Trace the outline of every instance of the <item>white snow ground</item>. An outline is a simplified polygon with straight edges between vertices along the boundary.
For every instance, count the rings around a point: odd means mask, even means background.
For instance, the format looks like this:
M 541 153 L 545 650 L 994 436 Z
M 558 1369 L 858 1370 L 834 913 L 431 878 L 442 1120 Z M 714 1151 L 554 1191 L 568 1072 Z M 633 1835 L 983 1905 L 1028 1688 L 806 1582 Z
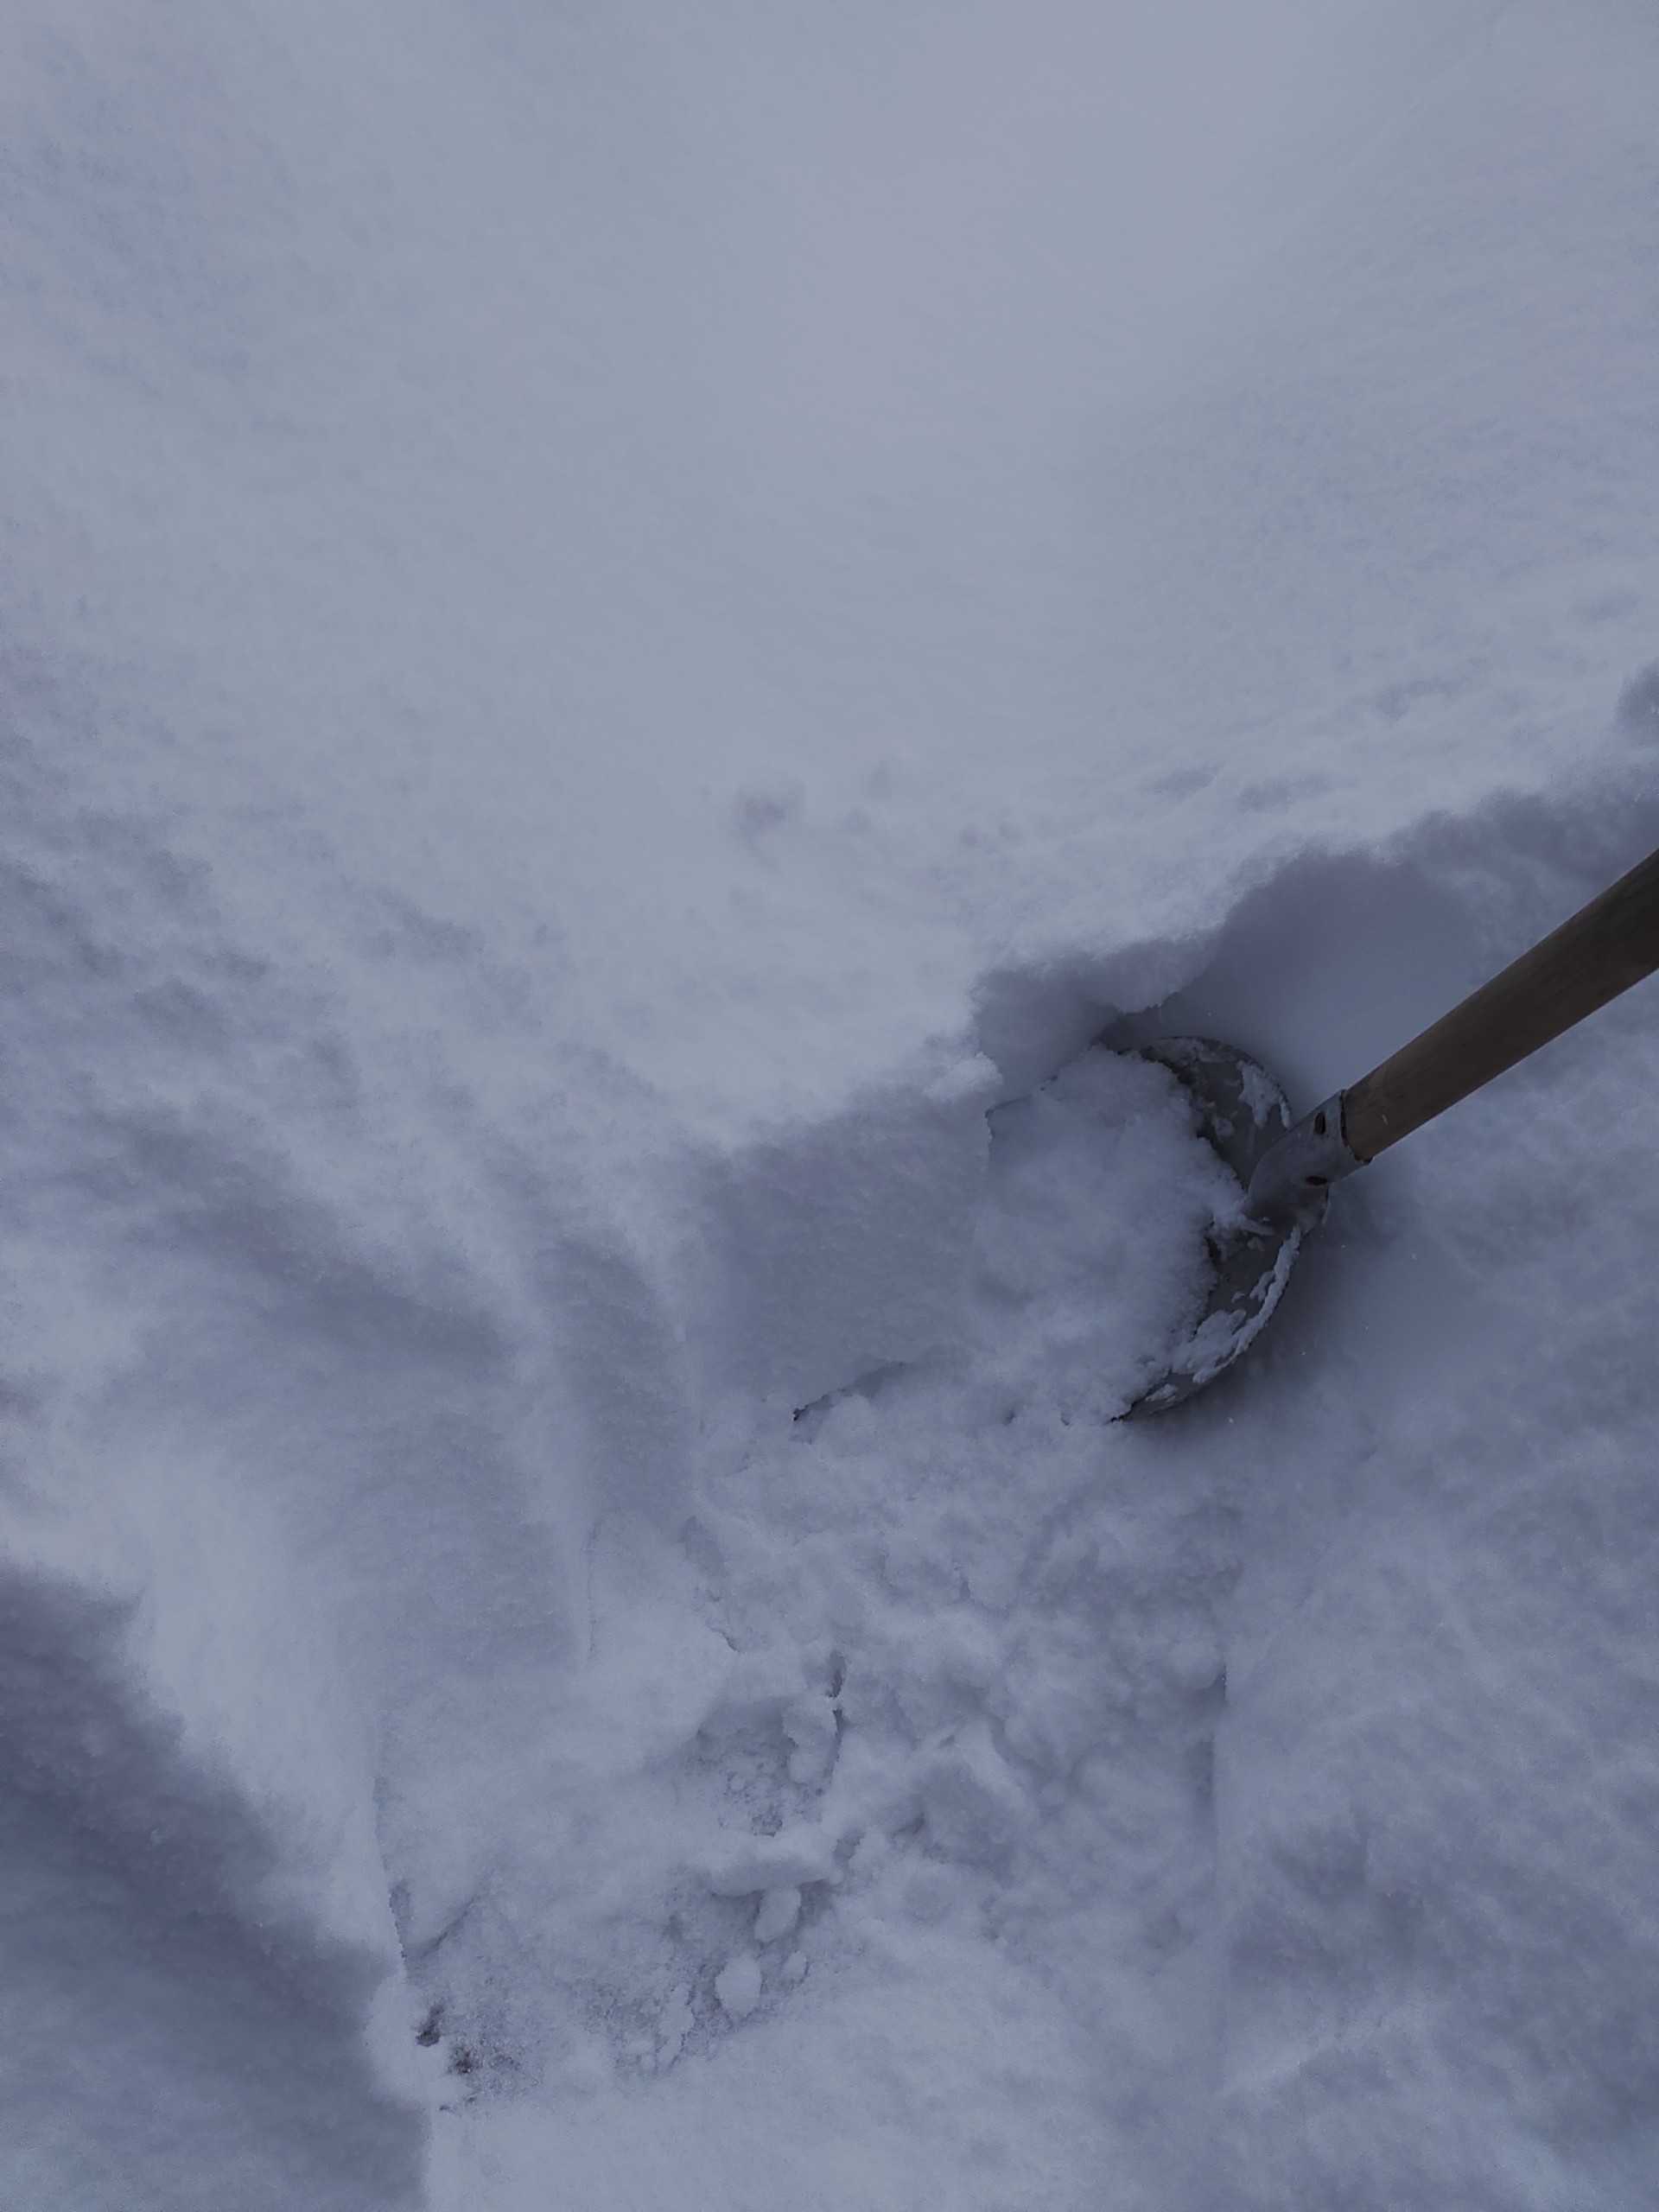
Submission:
M 1248 1371 L 1162 1427 L 1106 1425 L 1179 1308 L 1204 1166 L 1153 1071 L 1103 1058 L 1032 1099 L 1097 1033 L 1214 1028 L 1322 1096 L 1659 842 L 1658 29 L 1646 0 L 844 5 L 832 10 L 353 0 L 15 0 L 0 28 L 4 1274 L 0 1643 L 0 2199 L 22 2208 L 657 2212 L 1648 2207 L 1659 2191 L 1659 1504 L 1653 1485 L 1656 986 L 1638 990 L 1351 1185 Z

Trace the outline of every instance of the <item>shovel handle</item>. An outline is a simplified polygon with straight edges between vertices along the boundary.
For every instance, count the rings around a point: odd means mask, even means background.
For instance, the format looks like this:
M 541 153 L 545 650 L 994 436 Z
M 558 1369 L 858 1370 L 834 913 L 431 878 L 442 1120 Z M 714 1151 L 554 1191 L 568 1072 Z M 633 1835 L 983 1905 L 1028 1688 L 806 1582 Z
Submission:
M 1357 1163 L 1368 1161 L 1659 969 L 1659 852 L 1656 852 L 1341 1095 L 1341 1133 Z

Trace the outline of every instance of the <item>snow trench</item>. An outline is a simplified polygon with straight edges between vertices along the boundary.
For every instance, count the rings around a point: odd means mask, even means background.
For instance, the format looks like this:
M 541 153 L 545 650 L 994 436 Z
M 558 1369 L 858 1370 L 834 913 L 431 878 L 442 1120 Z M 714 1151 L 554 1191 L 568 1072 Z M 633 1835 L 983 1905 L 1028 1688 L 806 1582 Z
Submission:
M 1089 1040 L 1213 1030 L 1260 1054 L 1303 1103 L 1355 1075 L 1627 863 L 1659 823 L 1645 791 L 1612 810 L 1598 790 L 1499 801 L 1376 850 L 1300 853 L 1190 936 L 987 974 L 953 1053 L 819 1116 L 643 1156 L 649 1186 L 582 1178 L 577 1205 L 515 1144 L 454 1167 L 464 1241 L 398 1217 L 351 1113 L 370 1069 L 287 983 L 234 970 L 247 1035 L 274 1040 L 282 1129 L 213 1091 L 231 1000 L 188 966 L 149 977 L 52 904 L 46 862 L 12 887 L 40 963 L 133 1010 L 84 1112 L 76 1189 L 41 1179 L 20 1224 L 32 1294 L 7 1381 L 14 1536 L 6 1662 L 18 1955 L 53 2033 L 124 2080 L 105 2134 L 64 2144 L 43 2089 L 8 2155 L 48 2202 L 99 2201 L 114 2163 L 145 2156 L 171 2202 L 272 2201 L 389 2204 L 456 2203 L 539 2204 L 550 2155 L 575 2193 L 677 2204 L 688 2158 L 726 2204 L 1093 2203 L 1274 2202 L 1286 2099 L 1322 2113 L 1297 2174 L 1363 2175 L 1376 2202 L 1452 2171 L 1471 2202 L 1539 2202 L 1599 2159 L 1610 2205 L 1642 2158 L 1643 1921 L 1639 1566 L 1655 1528 L 1620 1427 L 1645 1419 L 1639 1254 L 1653 1224 L 1630 1099 L 1653 1049 L 1631 1001 L 1351 1191 L 1247 1368 L 1167 1426 L 1110 1425 L 1192 1300 L 1208 1169 L 1166 1076 Z M 110 880 L 201 918 L 203 889 L 111 830 Z M 1516 1950 L 1565 1914 L 1573 1948 L 1531 1961 L 1552 2005 L 1518 2037 L 1504 2016 Z M 1470 2148 L 1519 2102 L 1538 2114 L 1507 2167 Z M 1445 2076 L 1432 2142 L 1405 2125 L 1429 2063 Z M 102 1244 L 54 1236 L 92 1181 Z M 109 1976 L 152 2023 L 134 2071 Z M 1586 1791 L 1600 1793 L 1594 1875 L 1580 1871 Z M 135 1267 L 168 1284 L 154 1316 L 130 1297 Z M 326 1166 L 295 1141 L 313 1115 L 332 1133 Z M 1601 1979 L 1592 2012 L 1571 1994 L 1588 1959 Z M 281 2118 L 307 2111 L 303 2170 Z M 1542 1757 L 1557 1795 L 1522 1787 Z

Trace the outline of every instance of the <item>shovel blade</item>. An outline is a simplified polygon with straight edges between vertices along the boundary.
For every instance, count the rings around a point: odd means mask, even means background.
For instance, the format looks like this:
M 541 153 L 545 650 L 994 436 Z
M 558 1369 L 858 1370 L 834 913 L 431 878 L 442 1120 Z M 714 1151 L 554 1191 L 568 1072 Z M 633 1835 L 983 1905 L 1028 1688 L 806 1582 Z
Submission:
M 1241 1216 L 1236 1221 L 1214 1224 L 1205 1237 L 1212 1275 L 1204 1304 L 1179 1343 L 1168 1353 L 1156 1377 L 1119 1418 L 1134 1419 L 1166 1411 L 1191 1398 L 1235 1364 L 1253 1344 L 1276 1308 L 1312 1220 L 1274 1226 Z M 1141 1055 L 1168 1068 L 1190 1094 L 1198 1130 L 1245 1188 L 1262 1154 L 1291 1127 L 1290 1108 L 1281 1088 L 1260 1064 L 1230 1045 L 1211 1039 L 1180 1037 L 1159 1039 L 1138 1048 Z

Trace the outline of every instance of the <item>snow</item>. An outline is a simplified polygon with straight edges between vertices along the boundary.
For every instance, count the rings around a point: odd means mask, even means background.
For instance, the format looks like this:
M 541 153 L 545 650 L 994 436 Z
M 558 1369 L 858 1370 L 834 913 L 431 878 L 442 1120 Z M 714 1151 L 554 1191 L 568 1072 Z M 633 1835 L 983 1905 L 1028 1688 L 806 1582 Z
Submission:
M 0 1903 L 7 1974 L 0 2197 L 45 2211 L 761 2207 L 1637 2212 L 1659 2165 L 1653 1321 L 1655 1007 L 1643 986 L 1345 1185 L 1241 1370 L 1163 1421 L 1113 1421 L 1191 1317 L 1223 1178 L 1143 1039 L 1213 1033 L 1260 1058 L 1301 1110 L 1355 1077 L 1658 842 L 1652 11 L 1637 0 L 1028 6 L 543 10 L 513 1 L 17 1 L 0 31 L 4 529 L 0 534 L 0 927 L 6 1223 L 0 1365 Z
M 723 2012 L 734 2020 L 741 2020 L 753 2012 L 760 2000 L 762 1986 L 761 1968 L 753 1955 L 746 1954 L 734 1958 L 714 1979 L 715 1994 Z
M 802 1901 L 802 1889 L 792 1886 L 779 1886 L 766 1891 L 756 1916 L 753 1931 L 755 1941 L 762 1944 L 772 1942 L 793 1931 L 798 1919 Z M 797 1778 L 791 1762 L 791 1779 Z

